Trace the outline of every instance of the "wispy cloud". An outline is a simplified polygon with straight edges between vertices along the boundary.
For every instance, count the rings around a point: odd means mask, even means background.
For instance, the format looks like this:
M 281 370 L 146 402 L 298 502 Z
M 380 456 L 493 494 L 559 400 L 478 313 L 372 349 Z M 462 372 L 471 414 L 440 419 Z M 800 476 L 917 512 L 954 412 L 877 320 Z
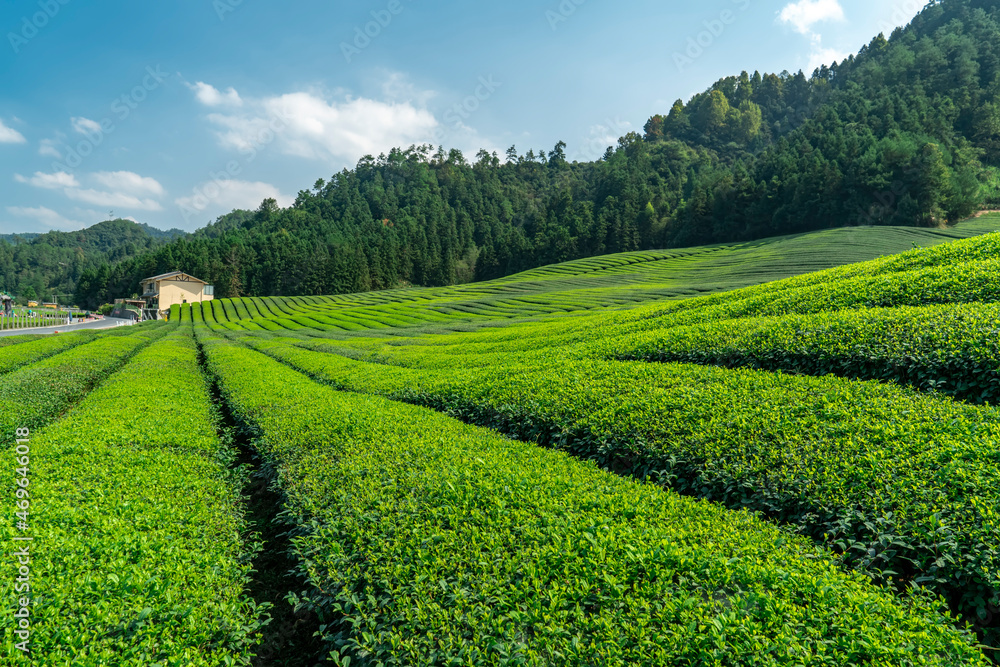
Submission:
M 228 105 L 238 107 L 243 105 L 243 101 L 236 90 L 230 86 L 224 93 L 211 85 L 200 81 L 193 84 L 186 84 L 188 88 L 192 90 L 199 102 L 206 106 L 213 107 Z
M 91 205 L 105 207 L 116 207 L 146 211 L 163 211 L 162 205 L 155 200 L 148 198 L 144 199 L 123 193 L 102 191 L 94 189 L 68 189 L 64 192 L 69 199 Z
M 49 190 L 61 190 L 67 198 L 74 201 L 101 207 L 114 207 L 145 211 L 159 211 L 164 209 L 157 199 L 165 194 L 165 190 L 159 182 L 152 178 L 126 171 L 117 172 L 97 172 L 88 176 L 87 180 L 94 185 L 106 188 L 102 190 L 95 188 L 84 188 L 76 176 L 65 172 L 46 173 L 37 172 L 29 178 L 16 173 L 14 178 L 18 182 L 30 185 L 37 188 Z
M 81 134 L 91 136 L 89 135 L 102 134 L 101 125 L 96 121 L 83 117 L 72 117 L 71 122 L 72 126 L 75 131 Z
M 283 194 L 276 186 L 263 182 L 252 182 L 233 179 L 205 182 L 195 189 L 195 193 L 190 196 L 178 198 L 175 202 L 181 209 L 191 212 L 206 213 L 206 217 L 215 217 L 235 209 L 255 210 L 266 198 L 274 198 L 282 208 L 291 206 L 295 197 Z
M 38 188 L 47 189 L 74 188 L 80 185 L 75 176 L 65 172 L 58 172 L 50 174 L 41 172 L 37 172 L 31 177 L 25 177 L 20 174 L 15 174 L 14 178 L 17 182 L 31 185 Z
M 165 192 L 163 187 L 155 178 L 145 177 L 130 171 L 116 171 L 114 172 L 98 172 L 93 174 L 92 178 L 95 182 L 112 191 L 136 195 L 145 195 L 162 196 Z
M 53 210 L 46 207 L 20 207 L 12 206 L 5 209 L 11 214 L 18 217 L 32 219 L 46 228 L 60 230 L 73 230 L 80 229 L 86 226 L 85 223 L 67 218 Z
M 20 132 L 6 125 L 2 119 L 0 119 L 0 143 L 5 143 L 18 144 L 25 143 L 27 140 Z
M 216 133 L 220 146 L 231 150 L 250 151 L 273 142 L 280 153 L 340 164 L 350 164 L 367 154 L 376 155 L 397 146 L 405 146 L 430 140 L 439 128 L 439 121 L 422 105 L 431 95 L 430 91 L 417 91 L 399 77 L 390 77 L 384 88 L 387 100 L 343 96 L 339 99 L 332 99 L 320 91 L 305 91 L 254 99 L 242 98 L 231 88 L 233 97 L 242 99 L 244 110 L 212 113 L 206 117 L 217 128 Z
M 56 140 L 52 139 L 44 139 L 40 142 L 39 151 L 39 155 L 52 157 L 56 159 L 62 159 L 62 154 L 57 147 L 58 144 Z
M 838 0 L 801 0 L 786 5 L 778 13 L 778 21 L 810 39 L 811 48 L 807 69 L 811 71 L 820 66 L 847 58 L 848 52 L 822 46 L 822 35 L 814 30 L 814 26 L 822 22 L 833 21 L 842 22 L 846 20 L 844 11 Z
M 807 35 L 812 34 L 812 29 L 815 24 L 828 20 L 845 21 L 844 10 L 837 0 L 799 0 L 801 1 L 788 4 L 779 12 L 779 20 L 783 23 L 790 25 L 799 33 Z

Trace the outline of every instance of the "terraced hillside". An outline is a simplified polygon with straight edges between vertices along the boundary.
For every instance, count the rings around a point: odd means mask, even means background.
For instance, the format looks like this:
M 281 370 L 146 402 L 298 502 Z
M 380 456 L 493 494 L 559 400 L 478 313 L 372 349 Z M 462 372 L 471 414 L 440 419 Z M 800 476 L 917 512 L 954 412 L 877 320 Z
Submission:
M 1000 217 L 985 217 L 947 232 L 892 229 L 839 230 L 752 244 L 626 254 L 570 262 L 487 283 L 330 297 L 244 298 L 174 309 L 169 322 L 53 342 L 29 339 L 4 347 L 0 392 L 9 466 L 31 482 L 6 501 L 28 519 L 2 526 L 5 544 L 31 536 L 31 604 L 20 604 L 16 558 L 0 566 L 5 608 L 3 643 L 11 664 L 244 665 L 443 665 L 988 665 L 1000 646 L 1000 348 L 1000 232 Z M 32 658 L 20 654 L 18 631 L 30 633 Z
M 190 315 L 197 321 L 213 320 L 242 328 L 246 320 L 262 319 L 248 324 L 248 329 L 320 325 L 332 326 L 346 332 L 424 326 L 436 330 L 465 323 L 527 319 L 543 315 L 632 306 L 643 303 L 725 291 L 897 253 L 917 247 L 925 247 L 1000 230 L 1000 215 L 989 215 L 946 230 L 919 229 L 906 227 L 871 227 L 839 229 L 731 245 L 706 246 L 688 249 L 626 253 L 580 260 L 542 268 L 498 280 L 445 288 L 418 288 L 326 297 L 281 297 L 229 300 L 196 306 Z

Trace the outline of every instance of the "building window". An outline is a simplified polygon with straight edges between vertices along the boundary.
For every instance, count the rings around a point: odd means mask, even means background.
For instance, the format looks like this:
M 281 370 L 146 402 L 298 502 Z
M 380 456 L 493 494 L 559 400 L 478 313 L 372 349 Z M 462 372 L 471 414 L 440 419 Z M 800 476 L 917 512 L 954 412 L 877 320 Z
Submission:
M 204 295 L 210 296 L 214 296 L 214 286 L 212 285 L 206 285 L 204 288 Z

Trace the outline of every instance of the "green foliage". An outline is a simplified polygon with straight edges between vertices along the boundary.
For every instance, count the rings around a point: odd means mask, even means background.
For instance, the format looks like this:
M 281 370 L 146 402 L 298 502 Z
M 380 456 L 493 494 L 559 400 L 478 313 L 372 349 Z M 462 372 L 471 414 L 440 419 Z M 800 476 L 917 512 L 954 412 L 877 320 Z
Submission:
M 15 370 L 81 344 L 91 341 L 96 336 L 96 332 L 84 331 L 79 332 L 46 336 L 0 352 L 0 374 L 8 373 Z
M 153 323 L 126 328 L 102 335 L 91 342 L 76 346 L 4 376 L 0 388 L 0 435 L 11 437 L 17 427 L 38 427 L 48 423 L 78 402 L 93 388 L 118 369 L 135 353 L 164 334 L 163 323 Z
M 632 327 L 657 326 L 657 318 L 678 309 L 699 308 L 754 296 L 756 287 L 682 301 L 663 301 L 671 298 L 716 292 L 908 249 L 917 243 L 929 246 L 998 228 L 997 216 L 988 216 L 947 231 L 894 228 L 825 231 L 762 242 L 666 251 L 646 251 L 584 259 L 539 269 L 495 281 L 448 288 L 412 289 L 329 297 L 240 299 L 247 315 L 269 330 L 306 327 L 345 332 L 388 327 L 418 327 L 426 331 L 460 322 L 514 319 L 544 314 L 574 312 L 657 301 L 657 305 L 632 310 L 621 320 L 637 322 Z M 980 260 L 991 256 L 997 243 L 984 241 L 979 245 L 964 243 L 939 245 L 929 254 L 908 253 L 868 264 L 850 266 L 826 273 L 811 274 L 776 284 L 773 289 L 816 286 L 833 280 L 899 269 L 917 270 L 955 261 L 960 256 Z M 944 301 L 975 297 L 976 289 L 959 285 L 950 294 L 945 290 L 934 297 Z M 891 294 L 886 287 L 883 298 L 899 298 Z M 914 299 L 909 288 L 902 295 Z M 714 316 L 727 317 L 721 310 Z
M 127 220 L 120 219 L 102 222 L 82 231 L 58 232 L 0 239 L 0 289 L 13 292 L 25 302 L 29 299 L 51 300 L 51 294 L 72 294 L 79 289 L 89 294 L 98 278 L 109 279 L 116 270 L 107 266 L 150 252 L 184 235 L 178 230 L 164 232 Z M 127 293 L 104 294 L 102 299 L 89 304 L 76 300 L 81 307 L 95 309 L 100 304 Z
M 0 337 L 0 348 L 40 339 L 48 337 L 44 334 L 24 334 L 22 335 L 8 336 Z
M 903 602 L 840 570 L 816 548 L 743 512 L 731 512 L 617 477 L 569 457 L 462 424 L 432 412 L 376 398 L 333 392 L 255 352 L 201 333 L 210 370 L 218 377 L 225 397 L 273 469 L 286 497 L 300 575 L 308 586 L 296 600 L 325 619 L 323 634 L 335 663 L 518 665 L 583 664 L 622 665 L 725 664 L 738 654 L 740 664 L 986 664 L 984 658 L 934 612 L 934 602 L 920 595 Z
M 813 375 L 833 374 L 844 377 L 877 380 L 911 385 L 919 389 L 945 393 L 971 402 L 1000 404 L 1000 306 L 975 303 L 929 307 L 879 309 L 759 318 L 748 317 L 696 325 L 646 331 L 601 343 L 598 348 L 611 358 L 755 368 Z
M 209 394 L 198 365 L 194 342 L 189 331 L 172 333 L 142 351 L 53 426 L 32 432 L 30 442 L 32 554 L 31 659 L 18 659 L 12 624 L 4 623 L 0 636 L 6 665 L 27 664 L 140 667 L 248 665 L 257 634 L 259 610 L 246 596 L 251 543 L 244 543 L 241 497 L 227 470 L 231 455 L 216 435 Z M 4 559 L 0 590 L 5 600 L 13 600 L 16 559 Z M 4 522 L 0 532 L 7 545 L 16 532 L 10 522 Z M 2 457 L 10 471 L 16 466 L 12 450 Z M 108 339 L 123 345 L 131 338 Z
M 418 403 L 515 436 L 565 450 L 619 472 L 648 477 L 685 493 L 761 511 L 843 551 L 847 563 L 902 589 L 914 583 L 940 592 L 965 619 L 981 624 L 987 637 L 995 637 L 995 624 L 987 618 L 991 605 L 1000 605 L 1000 579 L 998 470 L 994 454 L 1000 447 L 999 419 L 994 409 L 970 407 L 880 384 L 671 364 L 623 363 L 601 359 L 609 356 L 754 366 L 820 374 L 829 372 L 908 383 L 981 401 L 995 400 L 1000 357 L 997 342 L 997 296 L 995 256 L 1000 235 L 995 234 L 727 293 L 612 313 L 511 325 L 497 330 L 424 339 L 344 338 L 354 321 L 368 329 L 391 326 L 390 308 L 345 308 L 348 297 L 316 303 L 287 299 L 270 300 L 297 315 L 256 321 L 280 324 L 283 338 L 261 332 L 241 340 L 336 387 Z M 523 277 L 527 283 L 547 272 L 560 277 L 559 266 Z M 597 260 L 620 270 L 620 257 Z M 433 307 L 434 300 L 415 300 L 421 309 Z M 490 308 L 469 310 L 491 318 Z
M 446 370 L 425 370 L 361 362 L 272 342 L 254 342 L 258 348 L 341 389 L 375 393 L 443 410 L 466 421 L 567 451 L 617 471 L 650 478 L 673 489 L 740 508 L 750 508 L 795 525 L 805 534 L 843 548 L 847 562 L 881 581 L 928 586 L 945 595 L 970 621 L 1000 602 L 1000 552 L 997 547 L 1000 476 L 994 457 L 1000 446 L 1000 421 L 995 411 L 962 406 L 877 384 L 700 367 L 566 359 L 551 349 L 538 356 L 549 360 L 513 361 L 530 355 L 501 351 L 464 368 L 461 355 L 450 355 Z M 436 353 L 419 347 L 392 355 L 394 362 L 418 366 Z M 323 351 L 325 343 L 306 344 Z

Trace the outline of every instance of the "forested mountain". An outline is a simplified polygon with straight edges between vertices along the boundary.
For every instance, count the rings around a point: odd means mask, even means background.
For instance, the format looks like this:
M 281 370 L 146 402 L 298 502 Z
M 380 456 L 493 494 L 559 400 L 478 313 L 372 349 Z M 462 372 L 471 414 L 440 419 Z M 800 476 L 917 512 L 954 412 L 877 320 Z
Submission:
M 24 299 L 50 300 L 53 294 L 66 296 L 73 295 L 81 275 L 90 270 L 146 254 L 184 235 L 179 229 L 165 232 L 127 220 L 118 219 L 100 223 L 84 230 L 73 232 L 51 232 L 44 234 L 10 235 L 0 238 L 0 290 L 13 293 Z
M 458 151 L 422 146 L 362 159 L 354 170 L 345 170 L 301 193 L 292 207 L 282 210 L 269 200 L 255 212 L 234 212 L 195 234 L 149 252 L 81 272 L 76 295 L 83 306 L 137 291 L 140 278 L 178 268 L 215 283 L 218 296 L 334 293 L 386 288 L 408 283 L 434 285 L 496 277 L 540 265 L 602 253 L 748 239 L 852 224 L 937 225 L 963 218 L 984 205 L 997 205 L 1000 187 L 1000 14 L 995 3 L 982 0 L 946 0 L 929 4 L 906 28 L 874 39 L 856 55 L 807 75 L 745 73 L 718 81 L 710 89 L 648 120 L 644 135 L 628 134 L 595 163 L 568 162 L 562 141 L 549 152 L 508 150 L 503 157 L 481 151 L 472 164 Z

